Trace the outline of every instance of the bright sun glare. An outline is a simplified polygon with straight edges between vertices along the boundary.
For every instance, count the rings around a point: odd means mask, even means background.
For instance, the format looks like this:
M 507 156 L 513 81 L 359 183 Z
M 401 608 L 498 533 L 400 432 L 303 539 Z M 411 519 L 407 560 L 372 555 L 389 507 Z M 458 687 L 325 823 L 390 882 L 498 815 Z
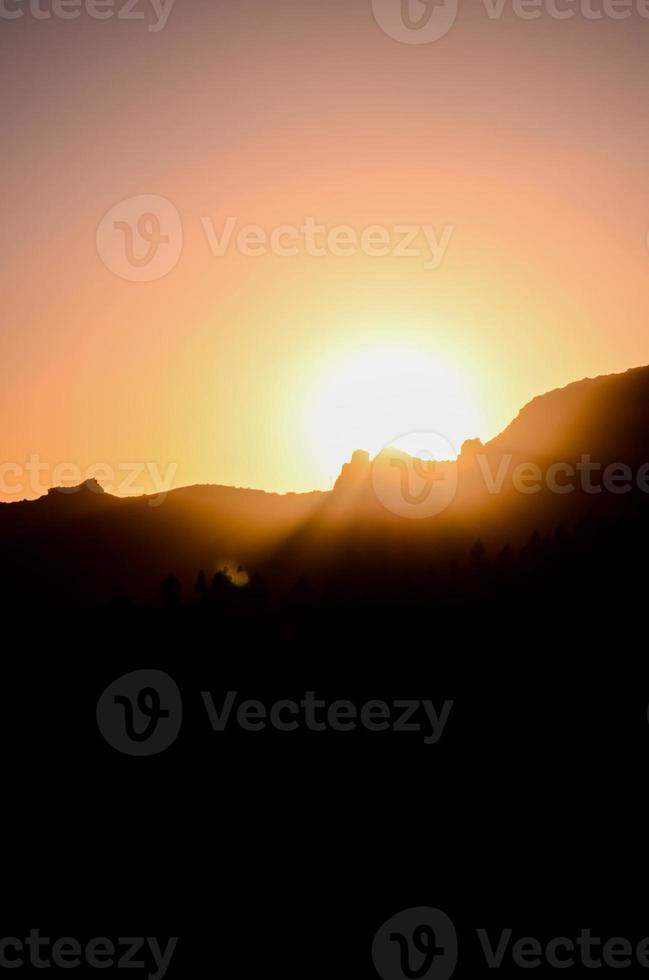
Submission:
M 441 436 L 457 455 L 464 440 L 477 435 L 479 430 L 479 416 L 472 393 L 464 378 L 451 366 L 424 350 L 405 346 L 390 345 L 368 350 L 347 359 L 323 381 L 317 390 L 310 419 L 310 439 L 313 450 L 331 478 L 356 449 L 367 449 L 373 457 L 387 445 L 404 444 L 404 437 L 411 433 L 429 432 Z

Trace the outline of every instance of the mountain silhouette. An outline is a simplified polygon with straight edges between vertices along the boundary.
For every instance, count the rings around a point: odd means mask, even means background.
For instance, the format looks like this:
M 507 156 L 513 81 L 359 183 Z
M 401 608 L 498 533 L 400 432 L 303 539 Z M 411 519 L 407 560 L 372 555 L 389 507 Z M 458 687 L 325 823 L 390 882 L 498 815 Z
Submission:
M 546 458 L 574 460 L 587 453 L 601 462 L 616 460 L 631 463 L 646 459 L 649 442 L 649 367 L 638 367 L 623 373 L 578 381 L 535 398 L 525 406 L 505 430 L 486 446 L 493 451 L 508 452 L 539 460 Z
M 324 588 L 327 581 L 369 582 L 379 568 L 389 568 L 397 575 L 472 555 L 479 566 L 481 548 L 493 553 L 507 547 L 522 548 L 534 533 L 541 536 L 588 519 L 616 520 L 646 515 L 648 496 L 634 477 L 649 457 L 649 366 L 620 374 L 579 381 L 533 399 L 502 433 L 483 445 L 476 439 L 465 443 L 458 461 L 417 461 L 395 450 L 386 450 L 373 460 L 363 449 L 352 454 L 331 491 L 284 495 L 224 486 L 192 486 L 171 491 L 162 502 L 158 497 L 118 498 L 106 493 L 95 480 L 73 488 L 53 488 L 39 500 L 0 505 L 0 544 L 3 553 L 2 588 L 6 606 L 36 595 L 41 604 L 74 608 L 101 608 L 119 596 L 151 606 L 159 602 L 161 583 L 175 577 L 179 597 L 192 592 L 200 572 L 204 579 L 203 594 L 214 577 L 249 582 L 256 572 L 272 588 L 284 593 L 305 578 Z M 594 463 L 599 478 L 611 464 L 621 464 L 634 474 L 628 492 L 590 492 L 577 483 L 568 493 L 550 490 L 545 474 L 559 463 L 574 467 L 586 456 Z M 406 493 L 411 511 L 422 500 L 435 503 L 450 480 L 458 483 L 453 497 L 443 509 L 417 521 L 400 506 L 399 493 Z M 537 492 L 523 492 L 512 484 L 516 467 L 533 465 L 542 476 Z M 410 493 L 411 466 L 415 489 Z

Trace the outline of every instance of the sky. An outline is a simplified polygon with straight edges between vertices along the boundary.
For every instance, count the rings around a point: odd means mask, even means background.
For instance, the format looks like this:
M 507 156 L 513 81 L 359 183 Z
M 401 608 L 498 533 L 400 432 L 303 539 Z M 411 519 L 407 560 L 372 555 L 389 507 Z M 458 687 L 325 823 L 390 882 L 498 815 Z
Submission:
M 220 483 L 281 492 L 328 488 L 353 448 L 378 449 L 409 432 L 438 432 L 456 452 L 465 438 L 495 436 L 534 395 L 579 379 L 649 363 L 649 183 L 648 68 L 649 6 L 640 0 L 483 0 L 429 7 L 410 0 L 410 27 L 398 0 L 128 0 L 0 0 L 0 81 L 3 91 L 0 252 L 0 501 L 39 496 L 48 486 L 98 474 L 110 492 L 131 493 L 198 483 Z

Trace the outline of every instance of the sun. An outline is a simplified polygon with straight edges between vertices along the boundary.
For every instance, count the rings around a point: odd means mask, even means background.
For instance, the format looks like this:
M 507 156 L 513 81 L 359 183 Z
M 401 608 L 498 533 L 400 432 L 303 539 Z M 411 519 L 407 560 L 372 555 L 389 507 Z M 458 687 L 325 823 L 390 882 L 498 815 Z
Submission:
M 464 440 L 476 436 L 479 430 L 479 413 L 469 384 L 457 369 L 423 348 L 390 344 L 365 350 L 345 359 L 317 385 L 309 418 L 309 440 L 314 457 L 329 479 L 336 476 L 343 462 L 357 449 L 366 449 L 372 457 L 389 444 L 407 446 L 409 436 L 414 433 L 430 433 L 441 439 L 452 459 L 458 454 Z

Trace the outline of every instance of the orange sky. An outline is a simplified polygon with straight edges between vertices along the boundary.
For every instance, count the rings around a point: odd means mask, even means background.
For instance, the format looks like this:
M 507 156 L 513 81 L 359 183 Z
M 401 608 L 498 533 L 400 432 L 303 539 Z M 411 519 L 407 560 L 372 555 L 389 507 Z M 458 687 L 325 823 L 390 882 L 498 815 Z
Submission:
M 152 489 L 151 470 L 170 475 L 173 485 L 214 482 L 285 491 L 329 486 L 353 440 L 400 436 L 404 426 L 440 432 L 453 442 L 496 434 L 532 396 L 575 379 L 649 363 L 646 311 L 649 297 L 647 71 L 648 20 L 631 5 L 628 19 L 576 17 L 521 19 L 506 5 L 502 19 L 489 19 L 482 3 L 464 4 L 449 34 L 429 44 L 401 44 L 378 27 L 370 0 L 177 0 L 162 30 L 147 30 L 156 19 L 150 2 L 139 1 L 145 20 L 95 20 L 82 7 L 76 20 L 37 19 L 21 0 L 6 0 L 3 9 L 23 9 L 23 17 L 0 20 L 0 77 L 3 93 L 2 272 L 0 500 L 37 495 L 26 462 L 38 456 L 43 489 L 58 464 L 70 464 L 85 476 L 97 462 L 118 474 L 137 464 L 151 467 L 128 487 L 117 474 L 109 490 Z M 145 283 L 122 277 L 108 266 L 125 236 L 101 220 L 116 203 L 145 195 L 166 198 L 183 223 L 164 248 L 180 253 L 166 276 Z M 385 229 L 388 253 L 380 257 L 340 246 L 315 256 L 297 235 L 298 255 L 244 254 L 233 243 L 223 256 L 213 255 L 204 224 L 219 235 L 229 215 L 241 226 L 300 228 L 309 217 L 329 231 L 341 225 L 360 239 L 370 225 Z M 400 224 L 451 236 L 437 268 L 424 267 L 431 254 L 395 256 Z M 411 363 L 420 397 L 400 413 Z M 395 355 L 394 391 L 389 370 L 372 377 L 378 350 L 383 367 Z M 359 389 L 341 406 L 340 372 Z M 427 371 L 435 396 L 425 401 Z

